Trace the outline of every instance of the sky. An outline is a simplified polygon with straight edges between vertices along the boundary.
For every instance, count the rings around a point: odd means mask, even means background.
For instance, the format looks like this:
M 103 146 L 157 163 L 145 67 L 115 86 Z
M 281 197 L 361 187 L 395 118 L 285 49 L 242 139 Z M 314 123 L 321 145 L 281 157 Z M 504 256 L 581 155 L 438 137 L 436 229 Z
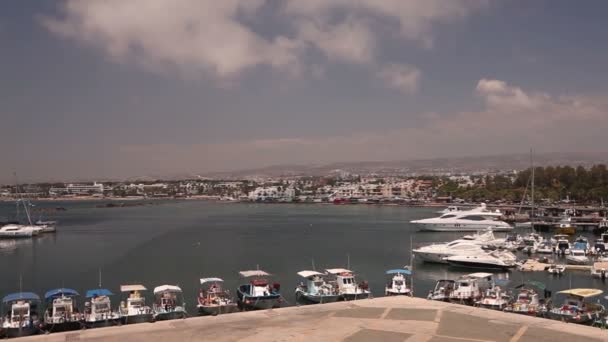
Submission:
M 608 26 L 604 15 L 608 9 L 607 1 L 527 0 L 498 1 L 480 0 L 129 0 L 5 0 L 0 15 L 0 180 L 10 180 L 14 171 L 24 180 L 106 179 L 150 175 L 200 174 L 208 172 L 246 169 L 277 164 L 320 164 L 338 161 L 372 161 L 524 153 L 532 147 L 539 152 L 605 151 L 608 101 Z

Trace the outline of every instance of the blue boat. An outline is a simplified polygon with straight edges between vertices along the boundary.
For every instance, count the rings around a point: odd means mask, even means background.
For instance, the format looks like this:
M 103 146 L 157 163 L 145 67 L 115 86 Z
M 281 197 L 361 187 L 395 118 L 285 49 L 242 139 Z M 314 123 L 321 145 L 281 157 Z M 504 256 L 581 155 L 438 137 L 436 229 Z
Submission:
M 56 332 L 76 330 L 81 329 L 83 325 L 83 315 L 79 312 L 75 302 L 76 302 L 75 297 L 79 296 L 79 293 L 75 290 L 67 288 L 59 288 L 57 289 L 50 290 L 45 293 L 45 301 L 47 305 L 44 316 L 44 330 L 47 332 Z
M 40 322 L 38 314 L 38 305 L 40 302 L 40 298 L 37 294 L 30 292 L 20 292 L 6 295 L 2 300 L 3 310 L 8 309 L 4 315 L 5 317 L 2 323 L 2 328 L 3 334 L 9 337 L 15 337 L 28 336 L 36 334 L 40 331 Z
M 265 271 L 259 270 L 240 271 L 240 275 L 245 278 L 251 279 L 249 283 L 241 285 L 237 290 L 237 302 L 239 307 L 243 310 L 260 310 L 280 307 L 282 299 L 279 292 L 280 288 L 280 284 L 278 283 L 270 284 L 266 277 L 271 275 Z
M 86 294 L 87 301 L 85 304 L 84 321 L 86 328 L 92 328 L 119 325 L 120 323 L 120 317 L 117 311 L 112 310 L 110 297 L 114 294 L 107 289 L 100 288 L 98 289 L 92 289 L 87 291 Z

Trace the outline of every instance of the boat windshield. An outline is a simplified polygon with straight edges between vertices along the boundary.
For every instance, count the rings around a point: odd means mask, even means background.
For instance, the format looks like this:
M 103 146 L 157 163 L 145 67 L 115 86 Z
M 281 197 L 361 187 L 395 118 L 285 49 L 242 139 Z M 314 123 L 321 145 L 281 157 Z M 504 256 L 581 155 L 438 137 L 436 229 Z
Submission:
M 29 309 L 26 307 L 21 307 L 17 308 L 14 308 L 12 311 L 12 316 L 15 317 L 24 316 L 28 316 L 29 314 Z
M 55 315 L 60 315 L 68 311 L 68 308 L 65 306 L 56 306 L 55 309 Z
M 456 217 L 456 215 L 452 214 L 448 214 L 444 215 L 440 217 L 441 219 L 452 218 Z
M 354 283 L 354 279 L 352 278 L 343 278 L 343 284 L 352 284 Z
M 394 283 L 396 285 L 403 285 L 404 283 L 404 281 L 402 280 L 395 280 Z
M 313 282 L 315 286 L 320 287 L 318 286 L 322 286 L 324 282 L 322 280 L 318 280 Z
M 105 312 L 109 311 L 110 305 L 109 307 L 109 303 L 98 303 L 96 304 L 95 305 L 95 311 L 98 312 Z
M 142 307 L 144 304 L 144 299 L 142 298 L 138 298 L 136 299 L 132 299 L 130 302 L 130 306 L 133 307 L 137 308 L 138 307 Z

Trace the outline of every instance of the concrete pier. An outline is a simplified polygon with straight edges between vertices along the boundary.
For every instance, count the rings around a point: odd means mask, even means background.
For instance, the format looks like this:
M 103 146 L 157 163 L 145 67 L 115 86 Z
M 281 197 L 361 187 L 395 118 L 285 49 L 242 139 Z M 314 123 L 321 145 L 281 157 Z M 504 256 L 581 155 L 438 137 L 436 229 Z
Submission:
M 584 342 L 608 341 L 608 331 L 593 327 L 564 323 L 556 321 L 465 306 L 430 301 L 418 298 L 398 297 L 385 297 L 356 301 L 230 314 L 213 317 L 197 317 L 180 320 L 87 330 L 22 338 L 17 341 L 41 341 L 58 342 L 83 340 L 92 341 L 310 341 L 379 341 L 384 342 L 403 341 L 461 342 L 466 341 L 482 342 L 487 341 L 521 342 L 553 341 Z

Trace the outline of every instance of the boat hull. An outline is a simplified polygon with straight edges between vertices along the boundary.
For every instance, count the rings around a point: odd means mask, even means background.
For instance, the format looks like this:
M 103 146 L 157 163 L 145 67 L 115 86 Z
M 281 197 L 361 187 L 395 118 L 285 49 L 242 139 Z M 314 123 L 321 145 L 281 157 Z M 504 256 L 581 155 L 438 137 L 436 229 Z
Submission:
M 425 262 L 432 263 L 448 264 L 446 263 L 448 262 L 443 259 L 445 258 L 453 255 L 445 253 L 444 254 L 440 253 L 418 252 L 414 251 L 414 255 L 419 259 Z
M 187 313 L 184 311 L 174 311 L 170 312 L 165 312 L 159 313 L 154 316 L 154 320 L 156 321 L 171 320 L 179 319 L 183 319 L 187 317 Z
M 412 293 L 408 291 L 409 292 L 400 292 L 396 291 L 386 290 L 385 293 L 386 296 L 412 296 Z
M 154 321 L 154 317 L 152 313 L 148 313 L 150 314 L 141 314 L 137 315 L 123 316 L 120 320 L 122 324 L 131 324 L 146 323 L 150 323 Z
M 221 314 L 225 314 L 237 312 L 239 311 L 239 307 L 235 302 L 234 304 L 224 305 L 209 306 L 205 306 L 199 305 L 198 308 L 198 315 L 201 316 L 209 316 L 207 315 L 215 316 Z
M 343 294 L 341 295 L 341 299 L 345 301 L 350 301 L 355 300 L 366 299 L 370 297 L 370 293 L 368 292 L 364 292 L 366 293 L 357 293 Z
M 341 299 L 341 295 L 316 295 L 308 294 L 302 291 L 297 290 L 295 295 L 296 297 L 296 301 L 301 304 L 319 304 L 335 302 Z
M 586 325 L 593 323 L 597 319 L 601 317 L 601 315 L 596 313 L 587 315 L 588 314 L 584 314 L 579 316 L 565 315 L 552 312 L 549 312 L 548 317 L 551 319 L 569 323 L 583 324 Z
M 57 332 L 62 332 L 69 331 L 78 330 L 82 329 L 84 325 L 84 321 L 68 321 L 70 322 L 54 323 L 46 323 L 44 324 L 44 328 L 45 332 L 50 332 L 48 333 Z
M 84 322 L 84 326 L 89 329 L 96 328 L 108 327 L 120 325 L 122 324 L 120 319 L 116 318 L 114 319 L 110 319 L 95 321 L 86 321 Z
M 256 297 L 246 297 L 242 300 L 239 300 L 238 305 L 243 311 L 256 310 L 263 310 L 275 308 L 279 308 L 281 304 L 280 296 L 276 296 Z
M 502 270 L 507 271 L 515 266 L 505 265 L 491 264 L 475 262 L 458 261 L 452 260 L 448 260 L 449 265 L 453 267 L 466 268 L 471 268 L 489 270 Z
M 4 328 L 3 331 L 4 336 L 8 338 L 22 337 L 35 335 L 39 333 L 41 331 L 36 327 L 28 327 L 24 328 Z
M 490 227 L 494 232 L 505 231 L 510 231 L 515 228 L 507 224 L 503 225 L 490 224 L 486 223 L 475 225 L 477 224 L 431 224 L 412 222 L 419 225 L 421 230 L 425 231 L 444 232 L 473 232 L 486 230 Z

